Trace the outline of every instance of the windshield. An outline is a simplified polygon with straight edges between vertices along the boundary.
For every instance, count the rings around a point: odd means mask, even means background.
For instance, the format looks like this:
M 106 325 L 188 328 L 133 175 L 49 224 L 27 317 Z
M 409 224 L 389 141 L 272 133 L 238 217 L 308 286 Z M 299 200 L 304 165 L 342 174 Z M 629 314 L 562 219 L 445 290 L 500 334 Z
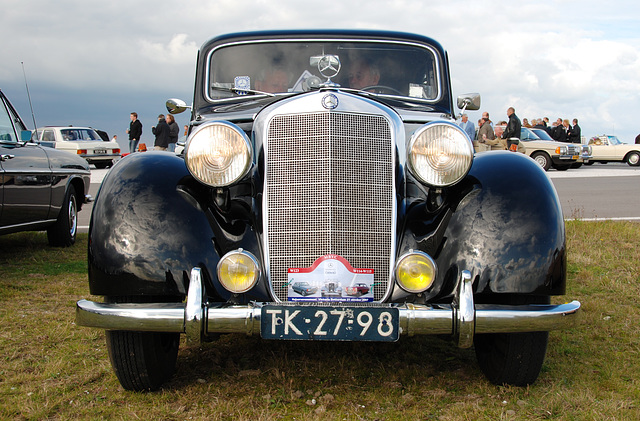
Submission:
M 545 130 L 541 129 L 533 129 L 532 131 L 542 140 L 554 141 L 554 139 L 550 137 L 548 133 Z
M 609 135 L 608 137 L 607 135 L 610 144 L 613 145 L 619 145 L 623 143 L 616 137 L 618 136 L 613 136 Z
M 333 83 L 345 88 L 356 89 L 378 94 L 408 97 L 430 102 L 439 99 L 440 93 L 437 61 L 433 50 L 427 47 L 412 44 L 332 41 L 282 42 L 232 44 L 219 47 L 210 53 L 208 75 L 208 99 L 215 100 L 257 93 L 281 94 L 310 91 L 323 83 Z
M 83 129 L 71 128 L 69 129 L 62 129 L 60 130 L 63 140 L 69 141 L 88 140 L 103 140 L 99 136 L 94 130 L 88 129 Z

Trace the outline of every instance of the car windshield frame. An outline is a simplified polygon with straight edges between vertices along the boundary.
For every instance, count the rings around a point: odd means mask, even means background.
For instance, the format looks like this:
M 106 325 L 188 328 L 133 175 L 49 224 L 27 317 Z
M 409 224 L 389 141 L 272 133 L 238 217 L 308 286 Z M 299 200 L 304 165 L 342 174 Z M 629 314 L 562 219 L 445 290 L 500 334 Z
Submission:
M 346 38 L 302 38 L 234 41 L 221 44 L 210 50 L 205 60 L 204 91 L 206 101 L 214 103 L 245 100 L 259 96 L 285 96 L 308 91 L 316 88 L 318 84 L 336 84 L 345 89 L 426 104 L 434 104 L 442 99 L 444 91 L 441 58 L 436 48 L 426 44 L 409 41 Z M 348 86 L 350 71 L 355 71 L 356 63 L 373 63 L 379 69 L 380 79 L 376 86 L 389 86 L 395 90 L 380 89 L 380 92 L 361 91 Z M 270 70 L 284 70 L 287 74 L 287 92 L 282 89 L 271 92 L 260 88 L 262 80 Z M 328 55 L 337 55 L 340 60 L 338 75 L 328 78 L 320 73 L 317 63 L 318 58 Z M 393 68 L 393 72 L 385 73 L 385 68 Z M 398 62 L 403 62 L 403 68 L 399 69 Z M 402 56 L 413 60 L 399 60 Z M 308 77 L 314 76 L 315 80 Z

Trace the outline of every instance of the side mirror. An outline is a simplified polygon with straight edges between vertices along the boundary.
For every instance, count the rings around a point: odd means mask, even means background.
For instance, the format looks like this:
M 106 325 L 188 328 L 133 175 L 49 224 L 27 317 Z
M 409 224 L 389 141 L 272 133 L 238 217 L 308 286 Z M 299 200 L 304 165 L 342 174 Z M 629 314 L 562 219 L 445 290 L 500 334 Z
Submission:
M 29 130 L 22 130 L 20 134 L 21 141 L 28 142 L 32 140 L 32 132 Z
M 172 114 L 178 114 L 183 112 L 187 109 L 188 109 L 192 108 L 186 104 L 183 100 L 177 99 L 170 99 L 166 101 L 166 107 L 168 112 Z
M 458 96 L 457 101 L 457 107 L 462 110 L 476 110 L 480 109 L 481 102 L 480 93 L 468 93 L 470 94 L 465 94 Z

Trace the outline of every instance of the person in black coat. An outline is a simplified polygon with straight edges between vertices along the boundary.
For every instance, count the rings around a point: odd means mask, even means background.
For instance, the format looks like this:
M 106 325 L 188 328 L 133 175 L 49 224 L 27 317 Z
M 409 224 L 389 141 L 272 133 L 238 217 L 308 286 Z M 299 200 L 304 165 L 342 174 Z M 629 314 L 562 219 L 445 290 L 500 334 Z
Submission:
M 152 131 L 155 136 L 155 140 L 154 147 L 155 150 L 166 151 L 169 143 L 169 139 L 170 131 L 168 124 L 166 123 L 164 115 L 160 114 L 158 117 L 158 122 L 156 126 L 152 128 Z
M 127 131 L 129 138 L 129 152 L 131 153 L 136 152 L 138 144 L 140 140 L 142 133 L 142 123 L 138 120 L 138 116 L 136 112 L 132 112 L 130 115 L 131 122 L 130 123 L 130 127 Z
M 572 143 L 582 143 L 581 138 L 581 129 L 579 125 L 578 124 L 578 120 L 574 118 L 572 121 L 573 125 L 569 129 L 568 133 L 569 141 Z
M 512 144 L 518 145 L 521 137 L 521 124 L 520 119 L 516 116 L 514 107 L 508 107 L 507 114 L 509 118 L 507 125 L 503 133 L 502 138 L 507 141 L 507 148 L 511 149 Z

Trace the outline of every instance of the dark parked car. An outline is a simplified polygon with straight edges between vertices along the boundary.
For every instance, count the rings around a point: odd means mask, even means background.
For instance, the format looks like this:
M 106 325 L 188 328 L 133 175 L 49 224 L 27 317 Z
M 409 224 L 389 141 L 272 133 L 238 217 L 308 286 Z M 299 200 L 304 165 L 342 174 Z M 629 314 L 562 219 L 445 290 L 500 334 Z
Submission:
M 184 157 L 158 152 L 130 155 L 119 161 L 105 177 L 93 210 L 88 254 L 90 293 L 104 297 L 104 302 L 78 301 L 77 324 L 106 329 L 107 345 L 114 371 L 125 389 L 146 390 L 158 388 L 173 375 L 181 332 L 191 344 L 235 332 L 275 339 L 396 341 L 402 336 L 434 334 L 451 336 L 456 347 L 475 347 L 480 367 L 492 382 L 525 385 L 535 381 L 543 364 L 549 330 L 571 326 L 581 303 L 550 304 L 550 297 L 565 294 L 567 261 L 564 220 L 556 192 L 545 172 L 529 157 L 506 151 L 474 155 L 472 142 L 456 124 L 447 56 L 440 44 L 429 38 L 411 34 L 371 31 L 277 31 L 224 35 L 203 44 L 198 57 L 193 105 L 177 100 L 166 101 L 171 113 L 191 108 L 191 124 Z M 372 301 L 356 306 L 351 297 L 316 297 L 315 302 L 299 302 L 289 286 L 293 279 L 314 284 L 350 285 L 355 279 L 372 287 Z M 479 109 L 479 94 L 458 96 L 458 108 Z
M 358 284 L 344 288 L 346 289 L 346 294 L 348 295 L 352 295 L 359 296 L 367 294 L 370 290 L 369 286 L 363 283 L 358 283 Z
M 47 230 L 49 244 L 56 246 L 69 246 L 75 242 L 77 229 L 78 215 L 82 205 L 90 200 L 88 193 L 90 182 L 90 173 L 88 164 L 83 158 L 49 148 L 45 148 L 30 140 L 31 134 L 5 95 L 0 90 L 0 173 L 2 184 L 0 191 L 0 235 L 21 231 L 36 231 Z
M 313 294 L 317 292 L 317 287 L 314 287 L 307 282 L 295 282 L 292 286 L 293 291 L 303 296 L 305 296 Z

